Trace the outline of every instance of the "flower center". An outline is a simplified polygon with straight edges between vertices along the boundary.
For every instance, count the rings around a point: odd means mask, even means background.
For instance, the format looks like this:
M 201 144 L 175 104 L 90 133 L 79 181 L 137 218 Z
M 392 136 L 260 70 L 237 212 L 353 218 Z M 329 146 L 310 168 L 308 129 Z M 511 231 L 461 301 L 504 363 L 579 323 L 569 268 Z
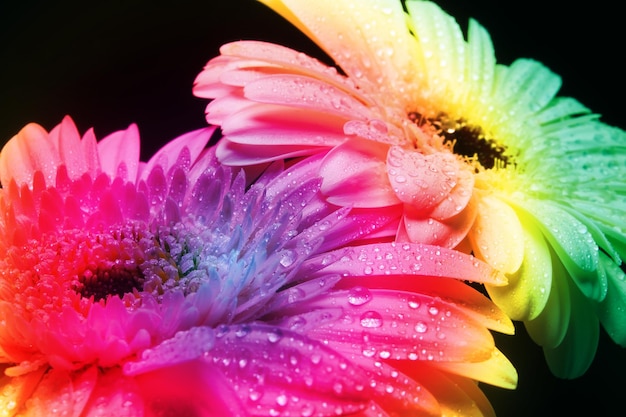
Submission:
M 139 268 L 135 267 L 129 268 L 115 264 L 107 268 L 99 267 L 85 270 L 79 279 L 79 283 L 75 289 L 82 297 L 89 298 L 93 296 L 95 301 L 105 299 L 110 295 L 118 295 L 121 299 L 124 294 L 133 292 L 136 290 L 141 291 L 143 288 L 144 278 Z
M 506 149 L 495 140 L 486 136 L 480 127 L 471 125 L 462 119 L 454 120 L 443 113 L 435 118 L 428 118 L 417 112 L 410 112 L 408 116 L 410 120 L 422 129 L 427 126 L 433 129 L 435 133 L 443 138 L 443 143 L 451 145 L 453 151 L 456 155 L 460 155 L 477 162 L 482 167 L 489 170 L 495 166 L 504 167 L 510 163 L 509 157 L 505 155 Z

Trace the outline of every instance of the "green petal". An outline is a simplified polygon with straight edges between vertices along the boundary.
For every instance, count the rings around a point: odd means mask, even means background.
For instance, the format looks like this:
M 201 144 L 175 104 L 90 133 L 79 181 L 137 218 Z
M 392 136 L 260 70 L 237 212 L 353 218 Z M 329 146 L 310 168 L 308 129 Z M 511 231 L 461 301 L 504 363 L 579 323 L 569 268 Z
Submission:
M 561 344 L 554 348 L 544 347 L 544 355 L 551 371 L 556 377 L 571 379 L 579 377 L 586 372 L 593 360 L 597 349 L 599 337 L 599 321 L 595 314 L 591 314 L 592 306 L 579 289 L 568 280 L 569 284 L 571 304 L 571 318 L 567 332 Z
M 598 273 L 598 247 L 587 227 L 562 208 L 552 203 L 527 200 L 522 204 L 538 221 L 545 237 L 554 250 L 574 281 L 586 297 L 600 301 L 605 297 L 607 289 L 606 277 Z
M 571 117 L 577 115 L 587 114 L 591 111 L 573 98 L 565 97 L 556 97 L 550 102 L 548 106 L 543 109 L 534 117 L 536 121 L 541 124 L 547 124 L 561 121 L 562 119 Z
M 607 295 L 603 301 L 597 304 L 597 314 L 603 326 L 611 338 L 619 345 L 626 347 L 626 275 L 606 254 L 600 253 L 600 266 L 605 270 L 608 280 L 608 288 Z
M 531 320 L 537 317 L 545 307 L 548 299 L 552 278 L 552 262 L 549 248 L 536 221 L 523 212 L 517 212 L 523 225 L 524 259 L 520 268 L 516 273 L 506 275 L 509 281 L 508 285 L 500 287 L 487 286 L 488 293 L 496 304 L 513 320 Z
M 553 275 L 552 284 L 547 302 L 544 309 L 535 319 L 527 321 L 524 324 L 530 336 L 537 344 L 546 348 L 554 348 L 562 343 L 567 331 L 571 314 L 571 304 L 569 292 L 569 287 L 566 281 L 568 276 L 563 266 L 558 259 L 553 259 Z M 555 254 L 552 255 L 556 258 Z
M 517 117 L 523 117 L 531 112 L 535 112 L 540 110 L 547 105 L 553 99 L 560 88 L 561 84 L 561 80 L 559 76 L 555 74 L 539 62 L 527 59 L 518 59 L 511 64 L 503 75 L 498 86 L 494 96 L 502 100 L 511 106 L 509 111 L 514 111 Z

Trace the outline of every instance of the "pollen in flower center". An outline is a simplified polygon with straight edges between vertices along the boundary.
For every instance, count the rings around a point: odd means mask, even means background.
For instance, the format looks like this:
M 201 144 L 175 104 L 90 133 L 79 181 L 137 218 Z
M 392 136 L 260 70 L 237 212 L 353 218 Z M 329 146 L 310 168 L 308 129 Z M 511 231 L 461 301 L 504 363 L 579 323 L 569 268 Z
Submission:
M 98 267 L 86 270 L 79 279 L 79 284 L 75 290 L 82 296 L 86 298 L 93 296 L 95 301 L 105 299 L 110 295 L 117 295 L 121 297 L 127 293 L 131 293 L 135 290 L 141 291 L 143 288 L 144 277 L 139 268 L 135 267 L 129 268 L 115 264 L 109 267 Z
M 480 127 L 471 125 L 462 119 L 458 120 L 453 120 L 443 114 L 435 118 L 428 118 L 416 112 L 410 112 L 407 117 L 420 128 L 430 127 L 435 131 L 437 135 L 442 136 L 444 144 L 450 144 L 454 153 L 474 160 L 483 168 L 490 169 L 497 165 L 503 167 L 510 163 L 509 157 L 505 154 L 506 148 L 499 144 L 493 139 L 487 137 Z

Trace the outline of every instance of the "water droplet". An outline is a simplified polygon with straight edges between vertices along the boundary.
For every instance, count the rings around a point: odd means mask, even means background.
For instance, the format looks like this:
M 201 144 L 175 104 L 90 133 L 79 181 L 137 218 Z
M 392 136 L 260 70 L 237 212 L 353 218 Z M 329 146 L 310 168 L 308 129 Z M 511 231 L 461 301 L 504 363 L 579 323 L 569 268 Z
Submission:
M 418 302 L 414 300 L 409 300 L 408 304 L 411 309 L 415 309 L 419 308 L 420 305 L 419 302 Z
M 432 306 L 428 308 L 429 315 L 430 314 L 434 316 L 438 314 L 439 312 L 438 308 L 434 306 Z
M 296 255 L 294 251 L 290 250 L 283 250 L 281 254 L 280 263 L 283 267 L 287 268 L 293 264 L 296 258 Z
M 274 331 L 269 332 L 267 336 L 270 343 L 274 343 L 278 342 L 281 338 L 282 336 L 282 332 L 278 329 L 272 330 Z
M 415 331 L 419 333 L 424 333 L 428 330 L 428 326 L 423 322 L 418 322 L 415 326 Z
M 363 327 L 370 328 L 376 328 L 381 327 L 383 323 L 382 316 L 378 312 L 374 311 L 368 311 L 363 313 L 360 318 L 360 322 Z
M 282 394 L 276 397 L 276 403 L 280 406 L 285 406 L 287 403 L 288 399 L 286 395 L 284 394 Z
M 356 306 L 360 306 L 365 304 L 369 302 L 372 298 L 371 293 L 368 289 L 364 287 L 359 286 L 351 289 L 348 294 L 348 302 L 352 305 Z

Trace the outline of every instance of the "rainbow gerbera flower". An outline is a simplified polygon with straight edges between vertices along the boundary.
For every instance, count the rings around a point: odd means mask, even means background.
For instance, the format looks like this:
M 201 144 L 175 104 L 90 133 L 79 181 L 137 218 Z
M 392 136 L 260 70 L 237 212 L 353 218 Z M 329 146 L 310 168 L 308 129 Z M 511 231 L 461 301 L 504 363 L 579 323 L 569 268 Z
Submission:
M 218 165 L 212 148 L 204 149 L 213 132 L 212 127 L 187 133 L 164 146 L 146 163 L 139 162 L 139 137 L 135 125 L 97 141 L 91 129 L 81 137 L 69 117 L 49 132 L 31 123 L 7 143 L 0 155 L 0 287 L 0 410 L 6 415 L 238 416 L 437 415 L 452 410 L 487 416 L 494 413 L 475 381 L 511 388 L 517 383 L 515 370 L 496 348 L 489 329 L 512 333 L 512 323 L 493 303 L 462 280 L 501 285 L 507 282 L 496 270 L 468 255 L 448 249 L 420 244 L 374 243 L 376 235 L 393 219 L 385 215 L 330 205 L 320 195 L 319 157 L 285 167 L 281 161 L 271 165 L 249 186 L 242 170 Z
M 491 297 L 511 318 L 523 321 L 534 340 L 543 347 L 550 369 L 560 377 L 575 377 L 585 372 L 596 353 L 600 321 L 615 342 L 626 347 L 626 285 L 621 263 L 626 255 L 626 186 L 626 133 L 605 124 L 575 99 L 556 96 L 562 80 L 536 60 L 520 59 L 507 66 L 497 65 L 489 33 L 475 21 L 470 21 L 466 38 L 453 18 L 429 1 L 370 0 L 359 2 L 344 0 L 262 0 L 304 32 L 334 59 L 339 68 L 329 67 L 301 53 L 274 44 L 246 41 L 223 45 L 220 56 L 211 60 L 196 80 L 195 95 L 214 99 L 207 107 L 207 122 L 221 126 L 224 136 L 215 153 L 223 163 L 238 166 L 256 165 L 279 159 L 321 154 L 322 192 L 330 203 L 367 209 L 399 211 L 396 239 L 462 249 L 505 273 L 510 283 L 505 287 L 486 286 Z

